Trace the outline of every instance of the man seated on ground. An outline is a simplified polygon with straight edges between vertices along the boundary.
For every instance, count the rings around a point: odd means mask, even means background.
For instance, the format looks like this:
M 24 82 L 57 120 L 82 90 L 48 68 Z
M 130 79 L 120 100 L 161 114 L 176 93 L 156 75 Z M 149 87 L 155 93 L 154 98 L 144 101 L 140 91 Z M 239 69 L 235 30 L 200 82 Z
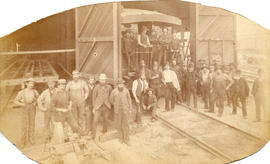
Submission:
M 150 88 L 144 98 L 143 105 L 144 110 L 149 111 L 147 110 L 151 110 L 152 112 L 152 116 L 151 121 L 155 121 L 156 119 L 156 113 L 157 103 L 157 99 L 155 95 L 153 94 L 153 90 L 151 89 Z

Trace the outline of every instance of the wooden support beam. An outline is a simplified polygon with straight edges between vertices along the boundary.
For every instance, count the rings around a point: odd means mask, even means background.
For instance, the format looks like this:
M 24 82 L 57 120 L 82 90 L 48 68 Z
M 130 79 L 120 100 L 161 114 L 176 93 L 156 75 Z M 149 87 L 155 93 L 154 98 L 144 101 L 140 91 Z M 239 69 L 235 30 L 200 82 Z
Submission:
M 117 2 L 113 2 L 113 34 L 113 77 L 115 81 L 119 76 L 119 46 L 119 32 L 120 28 L 119 23 L 120 25 L 119 14 L 119 3 Z
M 21 63 L 21 64 L 17 70 L 16 71 L 11 78 L 12 79 L 16 77 L 23 67 L 26 61 L 27 60 L 23 60 Z
M 79 67 L 79 44 L 78 37 L 79 39 L 78 34 L 78 28 L 79 30 L 78 25 L 78 20 L 79 22 L 78 17 L 78 8 L 75 8 L 75 68 L 78 69 Z
M 15 61 L 7 67 L 2 71 L 1 70 L 0 77 L 5 73 L 13 66 L 18 62 L 16 61 Z
M 78 42 L 83 43 L 91 42 L 95 41 L 100 42 L 112 42 L 113 41 L 113 37 L 108 36 L 106 37 L 90 37 L 92 38 L 86 37 L 88 38 L 82 37 L 78 38 Z
M 62 64 L 59 63 L 57 64 L 61 67 L 63 71 L 67 73 L 71 78 L 72 76 L 72 75 Z
M 25 76 L 29 71 L 30 66 L 32 65 L 33 61 L 29 61 L 28 59 L 28 63 L 24 71 L 24 75 L 22 76 Z
M 85 64 L 93 49 L 96 43 L 95 39 L 91 46 L 87 54 L 83 60 L 83 61 L 79 68 L 79 71 L 81 71 Z
M 53 76 L 57 76 L 58 79 L 58 74 L 57 73 L 53 67 L 50 63 L 49 61 L 45 60 L 45 61 L 47 64 L 53 75 Z
M 30 54 L 28 55 L 35 54 L 53 54 L 64 53 L 68 53 L 75 52 L 75 50 L 73 49 L 60 49 L 58 50 L 48 50 L 32 51 L 27 51 L 11 52 L 0 52 L 0 55 L 25 55 Z
M 39 59 L 38 63 L 39 71 L 39 76 L 42 77 L 43 75 L 43 71 L 41 65 L 41 61 Z
M 86 26 L 89 21 L 88 21 L 93 10 L 94 6 L 95 5 L 91 5 L 86 17 L 85 18 L 83 22 L 82 26 L 78 33 L 78 39 L 80 37 Z

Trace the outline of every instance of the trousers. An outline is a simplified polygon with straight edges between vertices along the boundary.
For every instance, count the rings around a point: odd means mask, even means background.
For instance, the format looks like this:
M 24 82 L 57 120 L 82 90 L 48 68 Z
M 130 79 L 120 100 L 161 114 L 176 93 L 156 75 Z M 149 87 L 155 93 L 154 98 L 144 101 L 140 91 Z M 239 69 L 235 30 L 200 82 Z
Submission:
M 116 129 L 117 129 L 119 135 L 119 139 L 124 142 L 128 142 L 129 140 L 129 130 L 128 119 L 128 115 L 126 111 L 125 113 L 125 109 L 121 108 L 119 108 L 118 113 L 115 114 L 116 118 L 115 121 L 116 125 Z
M 73 101 L 72 104 L 72 113 L 75 119 L 78 123 L 78 124 L 81 129 L 85 129 L 86 119 L 86 106 L 84 101 L 82 102 Z
M 232 98 L 233 112 L 231 113 L 236 114 L 237 112 L 237 103 L 239 97 L 241 103 L 242 109 L 242 115 L 245 116 L 247 115 L 246 108 L 246 98 L 238 95 L 233 95 Z
M 165 90 L 165 110 L 170 111 L 168 110 L 173 110 L 175 108 L 176 96 L 176 90 L 173 85 L 172 82 L 168 82 L 170 83 L 166 83 Z
M 100 117 L 102 117 L 103 121 L 103 133 L 107 132 L 107 123 L 109 111 L 109 108 L 105 105 L 104 104 L 96 110 L 94 114 L 93 125 L 92 130 L 93 136 L 95 139 L 96 133 L 97 125 Z
M 36 106 L 33 104 L 27 104 L 24 106 L 23 113 L 22 130 L 22 136 L 21 140 L 24 144 L 25 143 L 29 141 L 32 141 L 34 138 L 35 122 L 36 110 Z
M 190 98 L 192 94 L 193 97 L 194 108 L 197 108 L 197 97 L 196 88 L 194 87 L 190 88 L 187 88 L 186 91 L 186 97 L 187 105 L 190 106 Z

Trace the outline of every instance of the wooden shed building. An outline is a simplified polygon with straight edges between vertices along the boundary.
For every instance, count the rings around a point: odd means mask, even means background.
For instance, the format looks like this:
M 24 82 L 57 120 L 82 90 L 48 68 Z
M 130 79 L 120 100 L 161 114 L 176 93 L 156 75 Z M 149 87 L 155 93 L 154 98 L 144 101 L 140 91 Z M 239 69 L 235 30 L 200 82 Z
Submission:
M 58 75 L 59 67 L 69 75 L 75 68 L 83 73 L 94 74 L 105 73 L 110 77 L 114 79 L 123 75 L 123 70 L 121 50 L 121 11 L 124 9 L 137 9 L 154 11 L 179 18 L 182 23 L 180 27 L 180 32 L 190 32 L 190 38 L 188 42 L 188 47 L 193 60 L 196 61 L 203 59 L 210 63 L 214 61 L 218 61 L 224 64 L 228 64 L 236 61 L 235 35 L 235 14 L 218 8 L 209 7 L 198 4 L 180 1 L 170 1 L 160 0 L 156 1 L 117 2 L 91 5 L 73 9 L 42 19 L 12 33 L 0 39 L 1 77 L 2 85 L 4 80 L 9 79 L 7 76 L 14 74 L 20 70 L 27 68 L 28 64 L 20 65 L 21 63 L 13 64 L 19 69 L 12 69 L 11 63 L 23 58 L 42 60 L 46 59 Z M 38 62 L 26 70 L 19 74 L 21 76 L 28 71 L 37 69 L 37 78 L 45 82 L 47 78 L 41 78 L 44 74 L 42 63 Z M 8 86 L 8 83 L 3 84 Z

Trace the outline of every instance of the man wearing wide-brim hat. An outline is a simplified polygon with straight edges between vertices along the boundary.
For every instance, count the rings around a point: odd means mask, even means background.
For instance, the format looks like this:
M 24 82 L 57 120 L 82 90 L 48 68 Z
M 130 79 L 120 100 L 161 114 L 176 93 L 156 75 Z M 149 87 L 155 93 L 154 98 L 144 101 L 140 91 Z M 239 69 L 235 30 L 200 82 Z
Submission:
M 118 79 L 117 86 L 112 92 L 110 96 L 110 102 L 113 104 L 114 108 L 115 119 L 116 127 L 118 131 L 119 135 L 119 138 L 120 142 L 125 142 L 123 143 L 129 144 L 129 132 L 128 117 L 130 112 L 131 114 L 132 104 L 130 94 L 127 88 L 125 87 L 124 82 L 122 79 Z
M 107 131 L 107 121 L 109 113 L 110 108 L 111 110 L 111 105 L 109 99 L 112 88 L 109 84 L 106 83 L 107 79 L 107 78 L 106 74 L 102 73 L 101 73 L 99 77 L 99 82 L 95 87 L 93 91 L 93 113 L 94 115 L 92 133 L 93 133 L 93 137 L 95 140 L 96 134 L 96 130 L 98 121 L 100 116 L 104 117 L 103 118 L 103 133 L 106 133 Z
M 38 93 L 34 88 L 33 90 L 34 85 L 34 81 L 35 82 L 33 78 L 29 78 L 25 81 L 26 87 L 19 92 L 14 100 L 14 104 L 22 107 L 23 109 L 23 122 L 21 123 L 22 127 L 22 132 L 23 132 L 20 145 L 18 145 L 22 148 L 27 144 L 29 143 L 33 145 L 34 143 L 34 130 L 35 126 L 36 106 L 36 101 L 38 97 L 39 94 Z

